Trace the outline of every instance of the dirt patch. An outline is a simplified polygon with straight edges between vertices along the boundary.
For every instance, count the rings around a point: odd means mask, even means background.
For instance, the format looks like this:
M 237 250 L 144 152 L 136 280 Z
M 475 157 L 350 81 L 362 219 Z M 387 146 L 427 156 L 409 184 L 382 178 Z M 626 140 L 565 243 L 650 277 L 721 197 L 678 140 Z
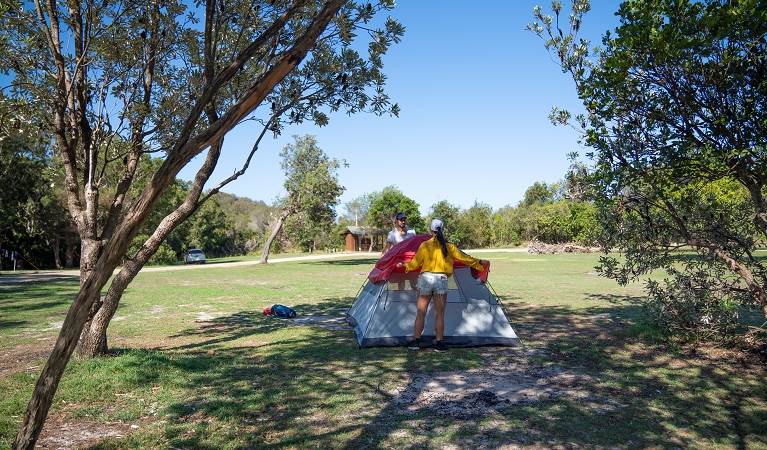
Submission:
M 42 369 L 41 360 L 43 361 L 48 358 L 53 348 L 55 341 L 55 336 L 43 341 L 18 345 L 12 348 L 3 349 L 2 354 L 0 354 L 0 376 L 5 377 L 15 373 L 27 371 L 33 371 L 39 373 Z
M 425 409 L 441 415 L 470 419 L 486 416 L 497 409 L 515 405 L 527 405 L 551 398 L 574 398 L 595 403 L 597 396 L 589 390 L 589 386 L 594 384 L 593 377 L 583 374 L 563 371 L 554 366 L 540 366 L 532 363 L 530 359 L 537 352 L 526 352 L 516 358 L 514 364 L 492 362 L 481 369 L 457 372 L 444 372 L 431 375 L 415 375 L 405 389 L 386 393 L 404 410 L 415 414 Z M 602 409 L 613 409 L 618 402 L 607 399 L 601 399 L 596 406 Z
M 108 437 L 119 438 L 124 436 L 132 430 L 132 426 L 124 423 L 101 423 L 78 419 L 67 418 L 65 414 L 58 413 L 49 415 L 44 426 L 35 448 L 45 450 L 69 450 L 79 448 L 86 448 L 98 444 Z

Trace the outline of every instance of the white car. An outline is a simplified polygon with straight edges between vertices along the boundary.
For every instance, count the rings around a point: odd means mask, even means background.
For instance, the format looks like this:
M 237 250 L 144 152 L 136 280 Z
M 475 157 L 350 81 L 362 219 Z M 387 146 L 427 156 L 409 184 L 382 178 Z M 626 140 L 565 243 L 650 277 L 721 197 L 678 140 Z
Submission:
M 206 264 L 206 257 L 203 251 L 200 249 L 193 248 L 188 250 L 184 256 L 184 262 L 187 264 Z

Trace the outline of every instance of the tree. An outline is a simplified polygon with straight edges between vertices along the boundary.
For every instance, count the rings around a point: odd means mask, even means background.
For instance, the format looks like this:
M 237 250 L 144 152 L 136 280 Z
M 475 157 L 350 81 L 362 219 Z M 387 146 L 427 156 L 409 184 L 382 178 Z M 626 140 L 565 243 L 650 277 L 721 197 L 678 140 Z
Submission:
M 368 224 L 369 212 L 373 198 L 373 194 L 363 194 L 345 203 L 344 207 L 347 212 L 343 218 L 350 223 L 354 223 L 355 226 L 364 226 Z
M 498 246 L 509 244 L 517 246 L 521 244 L 523 240 L 518 218 L 519 214 L 519 208 L 515 208 L 510 206 L 506 206 L 496 211 L 493 217 L 493 245 Z
M 525 191 L 524 197 L 520 204 L 523 207 L 527 207 L 538 204 L 542 204 L 553 199 L 554 195 L 553 189 L 546 182 L 537 182 L 537 181 Z
M 382 0 L 374 5 L 341 0 L 254 1 L 208 0 L 198 9 L 188 10 L 186 4 L 175 1 L 133 0 L 34 2 L 3 2 L 0 20 L 5 34 L 0 42 L 0 70 L 12 79 L 11 101 L 0 101 L 0 107 L 24 112 L 21 128 L 43 127 L 51 137 L 64 167 L 69 213 L 77 228 L 81 243 L 81 286 L 71 305 L 50 358 L 41 372 L 13 448 L 33 448 L 64 369 L 87 323 L 89 327 L 82 344 L 90 355 L 105 348 L 105 330 L 127 285 L 175 227 L 225 184 L 244 173 L 262 135 L 238 172 L 201 197 L 202 189 L 217 163 L 226 133 L 242 121 L 259 116 L 265 130 L 279 133 L 284 123 L 299 123 L 309 119 L 320 126 L 328 124 L 328 113 L 342 109 L 348 112 L 398 113 L 385 94 L 381 57 L 390 45 L 399 41 L 404 29 L 391 19 L 378 30 L 367 25 L 378 11 L 393 8 L 393 1 Z M 193 157 L 207 150 L 206 158 L 183 203 L 164 219 L 138 251 L 124 260 L 129 246 L 176 175 Z M 163 161 L 137 198 L 128 197 L 141 158 L 152 151 L 162 153 Z M 107 201 L 100 198 L 108 166 L 120 166 L 122 175 Z M 363 58 L 350 47 L 357 29 L 370 30 L 369 57 Z M 101 302 L 100 293 L 120 261 L 126 261 Z
M 460 219 L 461 217 L 461 211 L 460 207 L 450 204 L 447 200 L 443 200 L 433 205 L 427 221 L 429 224 L 432 219 L 438 218 L 442 220 L 444 224 L 444 236 L 450 241 L 461 247 L 461 243 L 466 241 L 466 231 L 461 225 Z
M 492 219 L 493 213 L 492 209 L 489 205 L 475 201 L 473 205 L 459 216 L 459 227 L 464 230 L 465 240 L 459 243 L 455 242 L 459 247 L 466 248 L 481 248 L 489 245 L 492 238 Z
M 233 235 L 234 243 L 229 252 L 236 254 L 246 254 L 255 250 L 260 243 L 264 241 L 269 230 L 268 223 L 272 208 L 262 201 L 254 201 L 245 197 L 239 197 L 222 192 L 218 194 L 218 200 L 232 227 L 229 233 Z
M 308 135 L 302 137 L 294 136 L 295 144 L 286 145 L 280 155 L 283 159 L 281 165 L 286 177 L 284 184 L 287 194 L 280 202 L 280 211 L 275 219 L 271 233 L 264 246 L 260 263 L 266 263 L 272 242 L 282 228 L 287 218 L 299 214 L 302 224 L 300 228 L 309 234 L 303 234 L 300 239 L 308 249 L 314 249 L 313 236 L 318 227 L 326 229 L 333 226 L 335 215 L 334 209 L 344 189 L 340 184 L 336 172 L 343 162 L 329 157 L 318 146 L 314 136 Z
M 199 207 L 192 216 L 189 217 L 185 223 L 189 226 L 188 230 L 187 241 L 188 246 L 203 249 L 206 253 L 219 256 L 225 254 L 227 245 L 228 233 L 231 227 L 219 205 L 215 196 Z
M 408 225 L 414 229 L 417 233 L 422 233 L 427 230 L 420 216 L 419 207 L 417 203 L 405 195 L 398 189 L 394 186 L 387 186 L 380 192 L 372 193 L 373 197 L 368 211 L 370 223 L 374 224 L 375 226 L 387 229 L 393 229 L 396 224 L 395 216 L 397 212 L 403 212 L 407 214 L 408 218 Z
M 553 2 L 554 16 L 546 16 L 538 9 L 533 13 L 538 21 L 528 28 L 537 33 L 573 80 L 586 112 L 572 120 L 569 111 L 553 110 L 552 121 L 582 128 L 593 165 L 588 176 L 595 196 L 602 233 L 600 243 L 608 250 L 623 250 L 625 262 L 608 255 L 602 258 L 599 271 L 623 284 L 662 268 L 669 274 L 664 282 L 647 281 L 649 317 L 658 325 L 686 332 L 720 333 L 735 329 L 738 308 L 759 306 L 767 317 L 767 270 L 755 251 L 767 236 L 767 166 L 764 153 L 767 146 L 767 59 L 767 9 L 760 1 L 688 0 L 625 1 L 619 8 L 620 27 L 603 37 L 603 48 L 592 58 L 588 42 L 577 38 L 590 3 L 585 0 L 574 1 L 568 29 L 562 30 L 560 2 Z
M 59 191 L 60 191 L 49 148 L 44 142 L 14 133 L 0 124 L 0 249 L 15 251 L 35 267 L 40 268 L 61 267 L 59 243 L 71 228 L 71 224 L 66 213 L 66 206 L 60 202 Z M 3 259 L 2 252 L 0 256 L 0 264 Z

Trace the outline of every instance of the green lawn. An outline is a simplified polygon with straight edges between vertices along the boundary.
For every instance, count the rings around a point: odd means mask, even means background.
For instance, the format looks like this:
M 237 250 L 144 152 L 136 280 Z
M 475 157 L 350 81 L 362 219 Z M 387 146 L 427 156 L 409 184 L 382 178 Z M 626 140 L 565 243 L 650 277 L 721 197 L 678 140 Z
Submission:
M 641 311 L 642 286 L 621 287 L 593 273 L 598 255 L 534 255 L 498 252 L 481 254 L 492 262 L 490 280 L 525 348 L 491 347 L 452 349 L 448 354 L 392 348 L 357 349 L 352 330 L 341 322 L 377 257 L 287 262 L 219 268 L 214 262 L 196 269 L 141 273 L 127 290 L 108 333 L 113 356 L 91 360 L 72 359 L 59 388 L 40 447 L 51 444 L 51 436 L 68 436 L 69 430 L 92 431 L 92 437 L 72 440 L 80 448 L 183 448 L 187 449 L 308 448 L 356 449 L 361 448 L 729 448 L 767 449 L 767 365 L 748 355 L 703 346 L 670 350 L 637 337 L 631 327 Z M 32 389 L 79 282 L 73 279 L 36 283 L 0 284 L 0 431 L 0 448 L 10 448 Z M 261 310 L 278 302 L 297 309 L 301 322 L 263 317 Z M 473 389 L 448 380 L 473 380 L 486 375 L 488 384 L 460 401 L 451 396 L 457 391 Z M 440 397 L 440 386 L 450 393 Z

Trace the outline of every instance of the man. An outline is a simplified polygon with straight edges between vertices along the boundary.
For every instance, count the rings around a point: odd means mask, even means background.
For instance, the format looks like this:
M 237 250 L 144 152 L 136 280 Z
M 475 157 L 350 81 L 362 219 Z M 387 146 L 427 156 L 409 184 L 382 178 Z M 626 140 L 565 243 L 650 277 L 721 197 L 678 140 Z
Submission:
M 386 243 L 382 252 L 382 255 L 386 254 L 394 245 L 407 239 L 416 236 L 414 229 L 407 227 L 407 215 L 403 212 L 398 212 L 395 217 L 396 227 L 390 231 L 387 237 Z

